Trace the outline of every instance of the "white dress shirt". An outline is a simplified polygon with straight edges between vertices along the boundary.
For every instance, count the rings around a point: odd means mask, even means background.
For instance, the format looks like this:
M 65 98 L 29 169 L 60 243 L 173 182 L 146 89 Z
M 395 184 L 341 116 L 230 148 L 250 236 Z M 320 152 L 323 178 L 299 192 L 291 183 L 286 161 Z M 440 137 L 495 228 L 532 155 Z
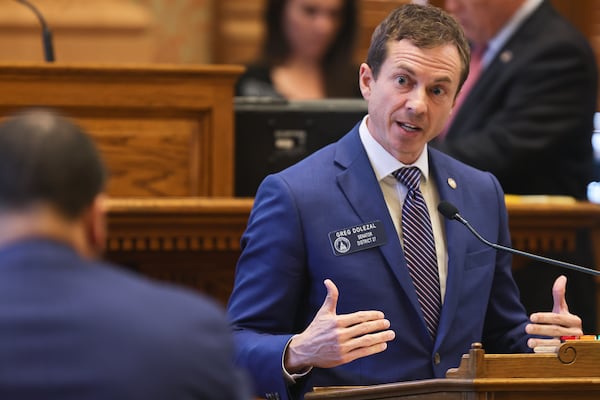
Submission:
M 359 130 L 360 138 L 365 149 L 382 191 L 385 201 L 398 235 L 398 239 L 402 242 L 401 225 L 402 208 L 408 189 L 391 174 L 401 167 L 414 166 L 421 170 L 422 176 L 420 183 L 420 188 L 426 203 L 430 215 L 435 243 L 440 285 L 441 298 L 443 303 L 445 294 L 447 271 L 447 252 L 443 219 L 437 210 L 437 206 L 440 200 L 436 185 L 429 171 L 427 152 L 427 146 L 414 164 L 408 165 L 402 163 L 385 150 L 371 135 L 366 124 L 368 115 L 363 118 Z

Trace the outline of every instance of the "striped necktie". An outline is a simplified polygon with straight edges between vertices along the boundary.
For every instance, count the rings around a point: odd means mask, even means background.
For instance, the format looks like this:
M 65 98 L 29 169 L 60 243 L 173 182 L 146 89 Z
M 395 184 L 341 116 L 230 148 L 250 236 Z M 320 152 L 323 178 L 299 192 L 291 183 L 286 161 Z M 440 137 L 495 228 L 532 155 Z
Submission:
M 412 279 L 428 330 L 432 338 L 435 338 L 441 310 L 441 301 L 439 275 L 432 226 L 427 207 L 419 187 L 421 174 L 420 170 L 415 167 L 405 167 L 398 170 L 393 173 L 396 179 L 408 188 L 408 192 L 406 196 L 402 210 L 402 227 L 403 247 L 409 273 Z

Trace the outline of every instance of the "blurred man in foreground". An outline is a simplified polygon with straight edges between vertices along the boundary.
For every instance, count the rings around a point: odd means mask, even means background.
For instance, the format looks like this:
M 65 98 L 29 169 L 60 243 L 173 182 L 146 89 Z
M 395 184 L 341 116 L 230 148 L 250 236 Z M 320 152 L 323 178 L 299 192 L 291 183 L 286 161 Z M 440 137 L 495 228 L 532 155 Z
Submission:
M 105 171 L 99 155 L 90 138 L 76 125 L 55 113 L 44 110 L 31 110 L 17 115 L 0 125 L 0 361 L 0 398 L 13 399 L 246 399 L 243 377 L 232 366 L 233 350 L 228 327 L 221 310 L 209 301 L 186 291 L 149 281 L 95 260 L 101 254 L 106 239 L 104 202 Z

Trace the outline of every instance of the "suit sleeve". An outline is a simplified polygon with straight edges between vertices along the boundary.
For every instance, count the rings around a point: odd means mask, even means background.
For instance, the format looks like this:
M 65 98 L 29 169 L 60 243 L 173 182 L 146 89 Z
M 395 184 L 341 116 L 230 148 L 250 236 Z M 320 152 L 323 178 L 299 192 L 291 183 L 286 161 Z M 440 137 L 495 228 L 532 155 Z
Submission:
M 528 321 L 524 308 L 520 301 L 519 291 L 512 275 L 512 255 L 505 251 L 496 251 L 496 265 L 491 292 L 485 319 L 483 337 L 484 348 L 491 353 L 513 353 L 532 352 L 527 345 L 527 341 L 530 336 L 526 334 L 525 327 Z M 499 223 L 499 229 L 498 244 L 511 247 L 507 216 L 508 216 L 504 200 L 504 194 L 496 178 L 489 174 L 497 194 L 497 212 Z
M 300 314 L 307 308 L 303 306 L 304 291 L 307 283 L 303 234 L 297 209 L 293 197 L 286 184 L 278 176 L 269 176 L 264 181 L 258 191 L 245 233 L 242 238 L 242 253 L 237 265 L 234 286 L 228 307 L 229 316 L 233 324 L 237 348 L 237 362 L 251 373 L 255 386 L 255 391 L 258 396 L 266 396 L 271 393 L 278 393 L 281 399 L 285 398 L 288 387 L 282 372 L 282 357 L 285 346 L 293 334 L 301 331 L 305 328 L 299 321 L 305 320 Z

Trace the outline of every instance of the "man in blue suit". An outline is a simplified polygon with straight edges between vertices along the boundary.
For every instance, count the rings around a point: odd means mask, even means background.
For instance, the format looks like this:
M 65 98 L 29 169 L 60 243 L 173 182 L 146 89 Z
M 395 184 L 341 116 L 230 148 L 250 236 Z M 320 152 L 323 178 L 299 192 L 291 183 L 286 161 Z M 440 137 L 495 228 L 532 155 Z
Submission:
M 105 173 L 100 157 L 91 140 L 75 124 L 53 112 L 38 109 L 28 111 L 11 118 L 0 126 L 0 360 L 0 399 L 224 399 L 249 399 L 249 393 L 242 374 L 233 364 L 233 340 L 222 310 L 211 301 L 186 291 L 149 281 L 96 260 L 106 241 L 104 206 Z
M 510 240 L 503 192 L 494 175 L 474 169 L 426 146 L 441 130 L 452 109 L 456 94 L 468 74 L 469 46 L 458 23 L 438 8 L 409 4 L 394 10 L 374 32 L 366 63 L 360 66 L 359 81 L 363 96 L 368 101 L 368 115 L 343 138 L 284 171 L 267 177 L 259 188 L 245 235 L 228 312 L 235 326 L 238 363 L 252 372 L 258 395 L 273 399 L 298 396 L 315 386 L 362 385 L 442 377 L 450 367 L 456 367 L 473 342 L 481 342 L 489 353 L 526 352 L 541 344 L 557 344 L 557 335 L 581 334 L 581 319 L 569 313 L 564 297 L 566 281 L 559 277 L 553 289 L 555 311 L 526 316 L 512 277 L 510 255 L 485 246 L 458 223 L 444 220 L 435 209 L 441 200 L 450 201 L 488 240 L 509 246 Z M 436 332 L 430 335 L 405 256 L 402 209 L 408 189 L 393 176 L 404 166 L 418 167 L 421 177 L 420 190 L 425 200 L 433 232 L 442 305 Z

